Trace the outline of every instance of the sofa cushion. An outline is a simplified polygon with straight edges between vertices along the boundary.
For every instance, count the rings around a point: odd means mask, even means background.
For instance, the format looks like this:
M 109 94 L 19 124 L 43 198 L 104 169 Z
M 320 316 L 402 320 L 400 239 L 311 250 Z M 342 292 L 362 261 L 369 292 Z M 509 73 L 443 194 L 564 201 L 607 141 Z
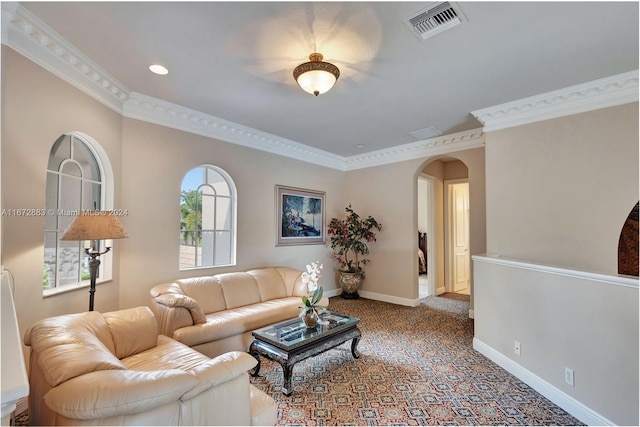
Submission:
M 306 287 L 302 282 L 302 271 L 290 268 L 284 267 L 278 267 L 274 269 L 276 269 L 283 279 L 286 288 L 287 296 L 296 296 L 301 297 L 308 293 Z
M 262 302 L 287 297 L 286 288 L 282 277 L 275 268 L 264 268 L 248 271 L 246 272 L 254 277 L 256 281 Z
M 214 341 L 241 334 L 274 323 L 296 317 L 300 311 L 301 301 L 298 297 L 290 297 L 281 299 L 273 300 L 227 310 L 213 314 L 207 316 L 207 323 L 180 328 L 174 332 L 173 338 L 189 346 L 193 346 Z
M 44 396 L 44 400 L 50 409 L 68 418 L 84 420 L 95 420 L 117 416 L 124 416 L 153 409 L 165 404 L 170 404 L 176 401 L 187 392 L 198 385 L 198 380 L 194 375 L 178 370 L 138 371 L 124 370 L 122 371 L 106 371 L 92 372 L 70 380 L 50 390 Z
M 254 367 L 257 363 L 256 359 L 245 352 L 236 351 L 232 351 L 211 359 L 190 370 L 189 373 L 194 375 L 198 381 L 198 385 L 187 392 L 182 396 L 182 400 L 187 400 L 192 398 L 210 388 L 233 380 L 241 374 L 245 373 L 250 369 Z
M 204 276 L 200 277 L 182 279 L 175 282 L 179 285 L 185 294 L 195 300 L 205 314 L 221 311 L 227 308 L 221 285 L 213 276 Z
M 248 305 L 260 303 L 261 299 L 255 277 L 245 272 L 235 272 L 233 273 L 225 273 L 214 276 L 221 285 L 227 310 Z
M 102 370 L 122 370 L 126 368 L 112 352 L 113 344 L 110 332 L 102 314 L 98 312 L 85 312 L 54 317 L 41 320 L 37 322 L 26 331 L 24 342 L 32 347 L 33 351 L 39 354 L 38 362 L 48 384 L 54 387 L 70 379 L 90 372 Z M 104 342 L 111 344 L 109 349 Z
M 147 307 L 139 307 L 110 312 L 102 314 L 110 330 L 113 339 L 115 351 L 115 356 L 120 359 L 142 352 L 157 345 L 158 331 L 158 326 L 152 311 Z
M 120 360 L 125 365 L 127 369 L 141 371 L 151 371 L 167 369 L 178 369 L 184 371 L 189 371 L 195 368 L 201 364 L 207 362 L 210 358 L 177 341 L 163 335 L 158 335 L 158 345 L 143 352 L 142 352 Z

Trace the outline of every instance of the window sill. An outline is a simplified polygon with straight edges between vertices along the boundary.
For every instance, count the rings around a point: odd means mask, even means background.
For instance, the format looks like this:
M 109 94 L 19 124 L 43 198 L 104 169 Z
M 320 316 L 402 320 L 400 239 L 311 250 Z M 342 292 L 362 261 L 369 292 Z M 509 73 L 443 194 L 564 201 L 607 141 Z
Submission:
M 231 264 L 201 266 L 193 267 L 180 268 L 179 271 L 204 270 L 202 269 L 215 269 L 219 268 L 234 267 L 238 265 L 234 263 Z
M 90 282 L 91 281 L 87 280 L 82 282 L 72 284 L 64 285 L 63 286 L 49 289 L 43 289 L 43 298 L 45 298 L 65 293 L 74 291 L 79 289 L 90 288 Z M 96 285 L 99 285 L 103 283 L 111 282 L 113 280 L 110 278 L 103 279 L 97 280 Z

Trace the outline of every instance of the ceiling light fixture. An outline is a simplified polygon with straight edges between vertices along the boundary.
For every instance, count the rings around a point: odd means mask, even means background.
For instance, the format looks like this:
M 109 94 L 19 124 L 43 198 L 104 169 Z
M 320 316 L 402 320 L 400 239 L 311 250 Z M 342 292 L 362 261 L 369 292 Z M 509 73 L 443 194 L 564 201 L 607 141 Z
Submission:
M 149 66 L 149 70 L 154 73 L 160 75 L 167 75 L 169 71 L 168 70 L 167 68 L 161 65 L 155 64 Z
M 330 90 L 334 85 L 340 75 L 339 69 L 334 65 L 327 62 L 323 62 L 323 55 L 319 53 L 312 53 L 309 57 L 310 61 L 299 65 L 293 70 L 293 77 L 301 88 L 306 92 L 317 96 Z

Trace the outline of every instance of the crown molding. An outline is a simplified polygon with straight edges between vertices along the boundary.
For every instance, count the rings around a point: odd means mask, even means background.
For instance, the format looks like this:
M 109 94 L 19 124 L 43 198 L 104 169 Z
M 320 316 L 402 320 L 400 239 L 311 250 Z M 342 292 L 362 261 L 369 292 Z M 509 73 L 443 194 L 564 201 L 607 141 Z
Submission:
M 371 152 L 356 156 L 344 158 L 345 170 L 353 170 L 383 165 L 386 164 L 429 157 L 465 150 L 484 147 L 485 142 L 483 130 L 482 128 L 440 136 L 412 143 L 400 145 L 386 149 Z
M 283 138 L 172 103 L 131 91 L 128 99 L 124 102 L 123 115 L 126 117 L 160 125 L 207 137 L 221 140 L 235 144 L 343 171 L 353 170 L 458 151 L 485 146 L 482 129 L 447 135 L 350 157 L 343 157 L 290 140 Z
M 122 113 L 122 103 L 127 99 L 130 92 L 128 88 L 95 63 L 61 36 L 17 2 L 2 2 L 2 43 L 7 45 L 29 59 L 115 111 Z
M 453 135 L 385 149 L 363 155 L 346 158 L 290 140 L 165 101 L 132 91 L 17 2 L 2 2 L 2 43 L 9 46 L 27 58 L 125 117 L 136 119 L 231 143 L 314 164 L 344 171 L 417 158 L 424 156 L 467 149 L 470 137 Z
M 447 135 L 349 157 L 343 157 L 294 141 L 132 91 L 103 69 L 17 2 L 1 2 L 2 17 L 1 30 L 2 42 L 24 56 L 123 116 L 140 120 L 314 164 L 344 171 L 359 169 L 444 154 L 484 146 L 484 132 L 630 102 L 638 102 L 638 70 L 553 92 L 477 111 L 471 113 L 484 125 L 483 129 Z
M 483 124 L 485 132 L 498 130 L 580 113 L 624 104 L 638 101 L 638 70 L 635 70 L 558 90 L 470 112 Z
M 343 158 L 337 155 L 245 126 L 159 99 L 134 92 L 131 92 L 129 97 L 124 104 L 123 116 L 144 121 L 235 144 L 335 169 L 343 170 Z

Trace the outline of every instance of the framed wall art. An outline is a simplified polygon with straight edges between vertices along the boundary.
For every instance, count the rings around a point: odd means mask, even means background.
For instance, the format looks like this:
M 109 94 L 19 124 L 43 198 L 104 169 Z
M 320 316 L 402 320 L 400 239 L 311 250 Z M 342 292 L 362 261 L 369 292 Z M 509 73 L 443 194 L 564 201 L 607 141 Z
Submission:
M 276 246 L 290 245 L 325 244 L 325 192 L 276 185 L 275 193 L 276 219 L 277 233 Z

